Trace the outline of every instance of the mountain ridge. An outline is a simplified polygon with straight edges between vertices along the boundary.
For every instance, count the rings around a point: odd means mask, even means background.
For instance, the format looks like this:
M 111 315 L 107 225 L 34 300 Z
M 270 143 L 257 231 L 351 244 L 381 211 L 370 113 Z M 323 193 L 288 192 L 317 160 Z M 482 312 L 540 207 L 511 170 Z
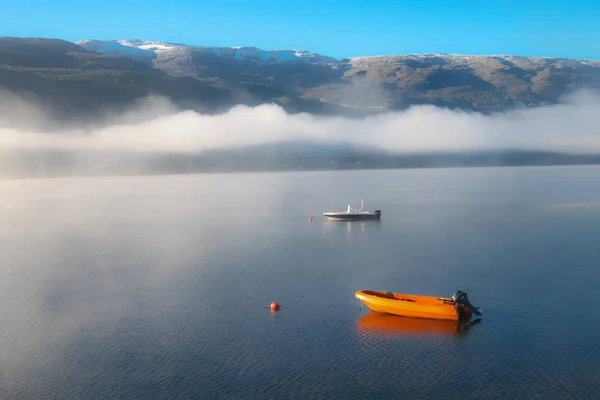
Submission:
M 350 57 L 339 59 L 301 49 L 265 50 L 250 46 L 225 47 L 191 45 L 161 41 L 147 41 L 139 39 L 113 40 L 99 40 L 89 39 L 71 42 L 59 39 L 0 37 L 0 88 L 19 93 L 30 93 L 44 100 L 58 110 L 61 118 L 90 118 L 101 110 L 116 111 L 141 98 L 154 95 L 166 97 L 179 106 L 206 113 L 221 113 L 238 104 L 253 106 L 265 103 L 277 104 L 290 113 L 304 112 L 315 114 L 357 117 L 384 112 L 404 110 L 412 106 L 426 104 L 447 108 L 487 113 L 500 112 L 517 107 L 536 107 L 558 103 L 563 96 L 581 89 L 600 91 L 600 61 L 565 58 L 510 55 L 447 54 L 443 53 L 389 54 Z
M 517 57 L 537 59 L 557 59 L 579 61 L 587 61 L 600 62 L 600 59 L 581 58 L 554 56 L 532 56 L 519 54 L 505 53 L 455 53 L 433 52 L 425 52 L 421 53 L 384 53 L 373 55 L 363 55 L 339 57 L 327 56 L 326 57 L 340 61 L 349 59 L 382 57 L 437 56 L 478 57 Z M 233 49 L 252 48 L 267 52 L 284 51 L 297 51 L 308 52 L 322 56 L 326 56 L 320 53 L 316 53 L 304 48 L 300 48 L 292 47 L 288 48 L 264 49 L 251 45 L 227 46 L 190 44 L 175 42 L 146 40 L 134 38 L 128 39 L 84 39 L 72 42 L 79 45 L 84 45 L 88 42 L 116 42 L 120 43 L 125 42 L 134 43 L 138 43 L 142 45 L 160 45 L 199 48 L 226 48 Z

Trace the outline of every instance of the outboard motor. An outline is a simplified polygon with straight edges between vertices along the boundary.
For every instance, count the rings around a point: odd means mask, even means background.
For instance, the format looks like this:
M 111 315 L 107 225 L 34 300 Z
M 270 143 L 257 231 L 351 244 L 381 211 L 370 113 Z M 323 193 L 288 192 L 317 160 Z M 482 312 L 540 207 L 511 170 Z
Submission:
M 379 219 L 381 218 L 381 210 L 375 210 L 374 215 L 375 213 L 376 218 Z
M 466 293 L 460 290 L 459 290 L 452 295 L 452 299 L 455 303 L 455 307 L 460 307 L 466 309 L 470 313 L 472 313 L 478 316 L 482 315 L 482 310 L 478 307 L 473 306 L 470 302 Z

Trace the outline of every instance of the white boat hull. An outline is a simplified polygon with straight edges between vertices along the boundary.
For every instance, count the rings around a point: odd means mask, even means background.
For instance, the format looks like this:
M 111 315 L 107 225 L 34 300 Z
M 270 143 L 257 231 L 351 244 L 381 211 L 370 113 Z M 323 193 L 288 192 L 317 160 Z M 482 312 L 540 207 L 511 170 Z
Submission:
M 359 220 L 378 219 L 382 218 L 380 213 L 351 213 L 341 212 L 339 213 L 333 212 L 331 213 L 323 213 L 322 215 L 327 218 L 331 219 L 342 220 Z

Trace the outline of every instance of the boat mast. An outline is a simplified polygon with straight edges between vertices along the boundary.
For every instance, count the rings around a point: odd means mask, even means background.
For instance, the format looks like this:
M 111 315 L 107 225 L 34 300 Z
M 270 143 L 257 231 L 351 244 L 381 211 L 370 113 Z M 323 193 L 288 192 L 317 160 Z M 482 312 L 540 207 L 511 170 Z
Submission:
M 361 211 L 364 211 L 364 203 L 362 198 L 361 201 Z

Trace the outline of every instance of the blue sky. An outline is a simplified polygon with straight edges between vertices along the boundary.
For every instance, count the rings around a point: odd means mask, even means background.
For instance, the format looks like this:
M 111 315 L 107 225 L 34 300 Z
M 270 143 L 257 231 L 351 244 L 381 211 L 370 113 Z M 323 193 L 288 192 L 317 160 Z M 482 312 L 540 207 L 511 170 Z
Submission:
M 0 36 L 31 36 L 60 38 L 73 41 L 81 39 L 126 39 L 131 38 L 168 41 L 191 44 L 225 46 L 251 45 L 265 49 L 301 48 L 340 58 L 347 56 L 431 52 L 484 54 L 494 53 L 600 59 L 600 0 L 569 1 L 565 0 L 506 0 L 502 1 L 424 0 L 214 0 L 146 1 L 108 0 L 99 1 L 71 0 L 6 0 L 0 3 Z

